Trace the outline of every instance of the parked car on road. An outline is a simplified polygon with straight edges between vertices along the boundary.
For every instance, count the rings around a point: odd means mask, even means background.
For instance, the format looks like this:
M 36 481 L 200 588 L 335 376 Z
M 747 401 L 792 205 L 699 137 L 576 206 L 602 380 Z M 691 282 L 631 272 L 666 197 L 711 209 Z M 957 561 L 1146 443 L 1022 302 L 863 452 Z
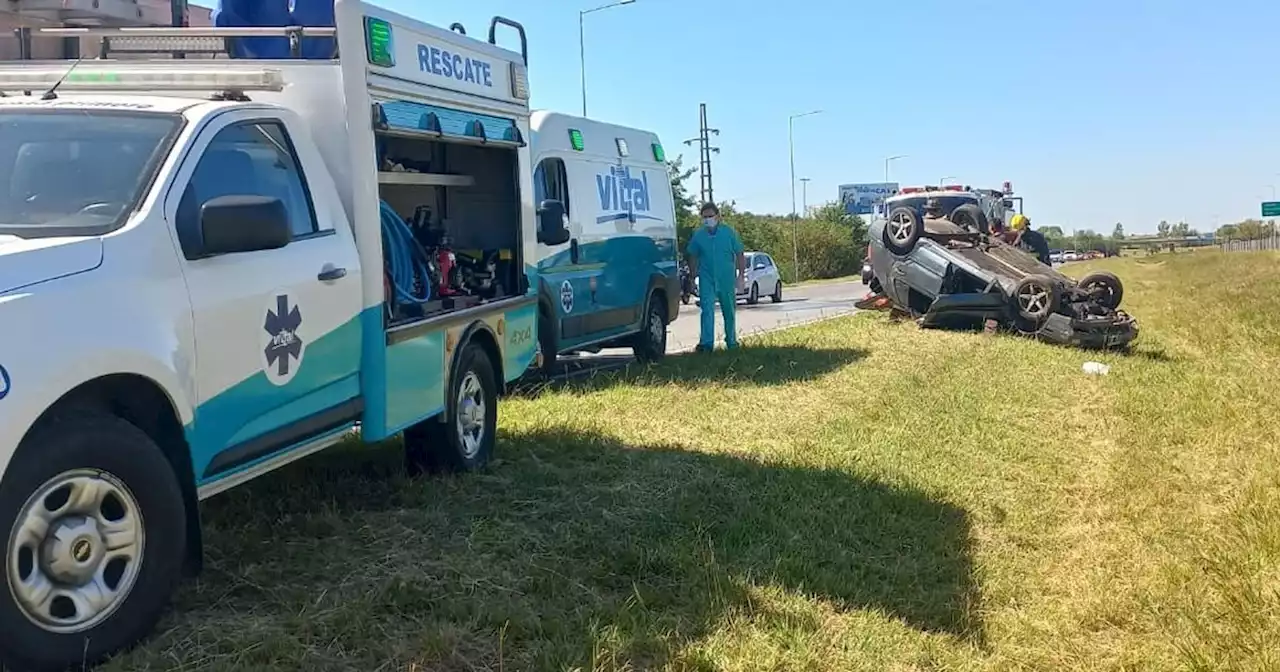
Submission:
M 768 296 L 773 303 L 780 303 L 782 299 L 783 284 L 777 267 L 771 256 L 765 253 L 748 251 L 744 253 L 746 264 L 746 270 L 744 283 L 737 292 L 737 300 L 745 299 L 748 304 L 753 305 L 758 303 L 761 297 Z M 698 288 L 698 282 L 695 277 L 694 281 L 695 293 Z

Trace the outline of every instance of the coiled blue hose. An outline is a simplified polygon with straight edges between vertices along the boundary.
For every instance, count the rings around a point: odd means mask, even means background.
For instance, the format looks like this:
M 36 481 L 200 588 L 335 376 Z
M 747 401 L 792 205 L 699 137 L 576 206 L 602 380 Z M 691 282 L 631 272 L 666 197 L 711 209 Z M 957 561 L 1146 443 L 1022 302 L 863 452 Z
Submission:
M 431 285 L 428 260 L 423 250 L 417 243 L 410 226 L 383 200 L 380 204 L 380 218 L 384 249 L 387 258 L 388 272 L 394 295 L 393 306 L 401 303 L 422 304 L 431 300 Z M 423 297 L 413 293 L 415 281 L 421 279 Z

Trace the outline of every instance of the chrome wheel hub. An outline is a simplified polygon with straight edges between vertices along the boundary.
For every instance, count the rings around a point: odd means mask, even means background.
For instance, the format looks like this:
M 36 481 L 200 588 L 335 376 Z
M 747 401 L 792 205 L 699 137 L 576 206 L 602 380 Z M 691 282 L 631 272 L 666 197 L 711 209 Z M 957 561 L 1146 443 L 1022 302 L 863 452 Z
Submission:
M 136 582 L 143 558 L 144 529 L 137 501 L 123 483 L 108 473 L 91 470 L 76 470 L 59 475 L 42 485 L 21 509 L 10 534 L 7 549 L 7 581 L 20 611 L 34 624 L 53 633 L 75 633 L 90 629 L 108 617 L 121 605 Z

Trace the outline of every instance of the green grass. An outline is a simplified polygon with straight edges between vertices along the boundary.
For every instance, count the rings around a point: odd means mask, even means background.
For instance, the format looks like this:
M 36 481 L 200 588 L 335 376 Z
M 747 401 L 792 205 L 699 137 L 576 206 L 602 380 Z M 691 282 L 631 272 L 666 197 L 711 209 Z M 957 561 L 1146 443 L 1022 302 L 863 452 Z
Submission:
M 925 331 L 869 313 L 754 339 L 740 353 L 670 358 L 664 365 L 503 402 L 499 460 L 481 475 L 406 480 L 394 446 L 321 454 L 205 504 L 207 571 L 184 591 L 151 643 L 111 664 L 114 670 L 835 670 L 1267 670 L 1280 662 L 1280 254 L 1207 253 L 1092 262 L 1088 267 L 1115 270 L 1127 283 L 1126 305 L 1142 324 L 1142 336 L 1131 354 L 1089 354 L 1013 337 Z M 1080 365 L 1095 359 L 1111 365 L 1110 376 L 1086 377 Z

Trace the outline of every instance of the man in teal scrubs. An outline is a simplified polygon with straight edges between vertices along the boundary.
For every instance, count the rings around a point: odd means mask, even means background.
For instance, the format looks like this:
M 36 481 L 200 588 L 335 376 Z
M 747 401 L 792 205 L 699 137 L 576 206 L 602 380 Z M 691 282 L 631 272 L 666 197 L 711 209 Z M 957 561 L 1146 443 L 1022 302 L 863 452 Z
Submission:
M 697 277 L 700 308 L 700 338 L 697 348 L 698 352 L 710 352 L 714 347 L 714 306 L 719 301 L 724 324 L 726 346 L 731 349 L 738 347 L 735 315 L 737 287 L 741 283 L 745 267 L 744 248 L 736 231 L 721 222 L 718 208 L 711 202 L 701 208 L 702 225 L 692 236 L 686 250 L 690 266 L 690 272 Z

